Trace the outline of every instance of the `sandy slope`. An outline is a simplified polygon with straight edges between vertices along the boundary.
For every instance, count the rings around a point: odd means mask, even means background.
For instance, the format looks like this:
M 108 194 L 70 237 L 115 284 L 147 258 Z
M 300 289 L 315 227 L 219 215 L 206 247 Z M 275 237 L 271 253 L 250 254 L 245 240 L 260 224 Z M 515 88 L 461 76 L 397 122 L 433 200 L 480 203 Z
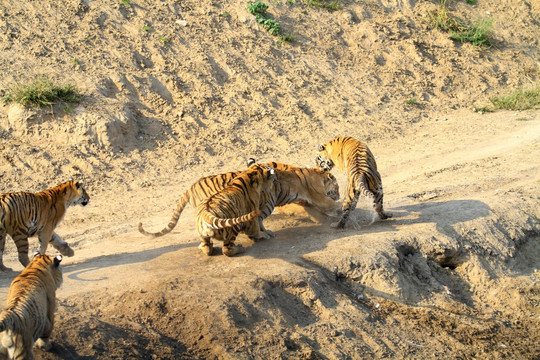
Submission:
M 473 104 L 486 105 L 490 96 L 538 82 L 538 5 L 524 0 L 480 1 L 474 7 L 463 1 L 448 2 L 452 13 L 471 20 L 488 12 L 494 17 L 494 48 L 481 52 L 471 46 L 457 44 L 427 25 L 427 12 L 438 6 L 428 1 L 345 1 L 337 12 L 280 1 L 272 3 L 270 12 L 297 41 L 279 46 L 254 20 L 243 1 L 131 1 L 129 8 L 114 0 L 72 0 L 62 3 L 0 1 L 0 66 L 6 70 L 0 78 L 0 90 L 40 73 L 77 84 L 86 97 L 70 110 L 59 104 L 41 111 L 5 105 L 0 112 L 0 191 L 39 191 L 72 176 L 85 179 L 91 196 L 90 207 L 71 208 L 57 231 L 75 248 L 75 256 L 64 260 L 65 282 L 58 292 L 59 304 L 51 354 L 36 351 L 36 357 L 47 359 L 203 358 L 218 359 L 501 358 L 538 359 L 540 300 L 537 271 L 540 267 L 539 194 L 540 123 L 539 110 L 479 114 L 471 111 Z M 394 219 L 374 222 L 369 205 L 360 201 L 353 222 L 343 231 L 332 231 L 325 216 L 309 217 L 300 207 L 281 208 L 265 222 L 278 236 L 255 244 L 243 235 L 237 240 L 248 249 L 241 257 L 203 256 L 199 251 L 192 209 L 186 209 L 173 233 L 158 239 L 148 239 L 135 230 L 141 220 L 150 231 L 165 227 L 181 192 L 201 176 L 245 167 L 245 159 L 276 160 L 297 165 L 311 164 L 317 144 L 346 133 L 368 142 L 376 157 L 385 187 L 385 207 L 394 213 Z M 21 269 L 12 240 L 8 239 L 4 261 L 13 271 L 0 274 L 0 293 L 5 296 L 10 282 Z M 419 105 L 405 104 L 414 97 Z M 344 190 L 344 177 L 336 173 Z

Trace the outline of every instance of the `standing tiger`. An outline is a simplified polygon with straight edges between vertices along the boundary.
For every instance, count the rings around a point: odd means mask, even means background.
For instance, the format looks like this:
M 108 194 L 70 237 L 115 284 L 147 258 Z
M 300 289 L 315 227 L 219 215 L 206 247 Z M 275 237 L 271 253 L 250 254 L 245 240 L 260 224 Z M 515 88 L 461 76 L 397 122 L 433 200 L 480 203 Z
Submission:
M 261 231 L 257 217 L 261 214 L 260 207 L 261 193 L 267 189 L 274 187 L 274 182 L 277 181 L 275 170 L 267 166 L 254 165 L 238 175 L 229 185 L 198 205 L 196 216 L 196 225 L 201 238 L 201 243 L 199 247 L 206 255 L 211 255 L 213 248 L 212 238 L 223 241 L 223 255 L 230 256 L 244 252 L 244 248 L 240 245 L 235 245 L 234 242 L 238 234 L 243 231 L 253 239 L 268 238 L 267 234 Z
M 24 266 L 29 264 L 28 251 L 28 238 L 38 234 L 41 254 L 45 254 L 49 242 L 64 256 L 73 256 L 74 252 L 60 236 L 54 232 L 55 227 L 60 223 L 64 216 L 68 207 L 75 204 L 88 205 L 89 197 L 81 181 L 70 180 L 55 187 L 36 193 L 21 192 L 0 194 L 0 272 L 8 269 L 3 265 L 2 256 L 4 251 L 6 234 L 11 236 L 17 246 L 19 262 Z
M 274 195 L 268 198 L 268 202 L 261 203 L 262 214 L 259 219 L 261 229 L 271 235 L 273 234 L 264 228 L 262 221 L 271 214 L 275 206 L 282 206 L 293 202 L 302 201 L 324 213 L 329 213 L 335 210 L 335 200 L 339 200 L 339 188 L 336 178 L 329 172 L 318 169 L 302 168 L 275 162 L 264 164 L 279 170 L 278 177 L 283 173 L 287 180 L 276 183 Z M 166 234 L 174 229 L 183 210 L 188 202 L 195 208 L 202 202 L 231 183 L 241 172 L 235 171 L 201 178 L 182 194 L 178 201 L 177 206 L 168 225 L 159 232 L 151 233 L 143 229 L 142 223 L 138 223 L 138 229 L 143 235 L 158 237 Z M 248 167 L 256 162 L 252 158 L 248 162 Z
M 51 350 L 52 345 L 49 340 L 54 324 L 54 314 L 56 307 L 56 289 L 62 284 L 62 270 L 60 266 L 62 256 L 53 257 L 36 253 L 29 265 L 11 282 L 6 302 L 6 307 L 0 314 L 0 355 L 6 356 L 10 359 L 33 359 L 32 348 L 34 344 L 45 351 Z
M 369 198 L 372 199 L 374 208 L 380 219 L 387 219 L 393 215 L 383 211 L 383 190 L 381 178 L 373 155 L 366 144 L 351 137 L 337 137 L 337 138 L 323 145 L 319 145 L 319 150 L 316 155 L 315 161 L 318 167 L 324 170 L 330 171 L 336 164 L 340 171 L 345 171 L 347 175 L 347 185 L 345 198 L 342 207 L 342 214 L 340 220 L 330 226 L 337 228 L 343 228 L 348 220 L 351 211 L 355 209 L 360 193 Z

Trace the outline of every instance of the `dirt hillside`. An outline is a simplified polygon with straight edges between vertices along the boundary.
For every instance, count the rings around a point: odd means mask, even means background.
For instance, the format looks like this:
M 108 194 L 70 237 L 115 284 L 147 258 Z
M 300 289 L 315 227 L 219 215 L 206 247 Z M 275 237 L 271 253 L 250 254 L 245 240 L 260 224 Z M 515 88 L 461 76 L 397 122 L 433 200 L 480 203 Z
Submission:
M 439 1 L 341 1 L 336 12 L 300 1 L 269 1 L 268 13 L 294 41 L 281 43 L 260 26 L 247 9 L 247 1 L 101 0 L 18 2 L 0 0 L 0 96 L 15 83 L 25 83 L 42 74 L 60 83 L 74 83 L 83 95 L 80 103 L 39 109 L 0 104 L 0 192 L 43 190 L 71 178 L 83 179 L 91 198 L 89 207 L 71 207 L 57 231 L 73 248 L 76 256 L 63 258 L 64 282 L 59 291 L 52 352 L 33 351 L 37 359 L 362 359 L 397 358 L 432 359 L 492 358 L 535 359 L 540 357 L 540 204 L 540 110 L 481 112 L 472 111 L 490 104 L 489 97 L 539 85 L 539 2 L 522 0 L 447 1 L 448 12 L 463 19 L 493 18 L 492 48 L 483 50 L 454 41 L 430 25 L 428 13 L 440 7 Z M 135 226 L 140 221 L 152 232 L 166 226 L 181 193 L 202 176 L 244 168 L 247 158 L 312 166 L 316 146 L 344 134 L 366 141 L 376 157 L 385 188 L 385 208 L 395 215 L 391 220 L 374 221 L 370 205 L 361 200 L 348 227 L 340 232 L 328 227 L 335 218 L 309 214 L 297 204 L 278 209 L 264 223 L 277 237 L 255 243 L 242 234 L 237 240 L 247 251 L 238 257 L 204 256 L 197 248 L 199 241 L 192 208 L 186 208 L 173 232 L 156 240 L 140 235 Z M 12 270 L 0 273 L 1 299 L 5 298 L 11 280 L 22 270 L 13 241 L 8 238 L 3 259 Z M 345 175 L 335 172 L 343 198 Z M 38 247 L 37 239 L 30 239 L 32 250 Z

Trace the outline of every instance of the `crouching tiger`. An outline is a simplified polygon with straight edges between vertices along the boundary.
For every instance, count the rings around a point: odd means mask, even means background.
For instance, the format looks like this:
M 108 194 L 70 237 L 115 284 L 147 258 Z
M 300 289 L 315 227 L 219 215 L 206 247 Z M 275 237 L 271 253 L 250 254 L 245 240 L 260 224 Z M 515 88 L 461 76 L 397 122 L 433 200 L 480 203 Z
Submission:
M 372 199 L 374 208 L 380 219 L 386 219 L 393 216 L 389 213 L 383 211 L 383 190 L 381 178 L 373 155 L 365 143 L 357 140 L 351 137 L 339 137 L 323 145 L 320 145 L 315 160 L 317 166 L 324 170 L 330 171 L 336 164 L 340 171 L 345 171 L 347 175 L 347 185 L 345 197 L 342 207 L 342 214 L 340 220 L 331 226 L 338 228 L 344 228 L 351 211 L 355 209 L 360 193 L 369 198 Z
M 270 196 L 266 196 L 261 203 L 261 208 L 262 213 L 259 219 L 261 230 L 272 236 L 271 232 L 265 229 L 262 221 L 271 214 L 275 206 L 281 206 L 299 201 L 313 207 L 326 214 L 333 213 L 336 207 L 335 200 L 339 200 L 339 188 L 336 178 L 329 172 L 318 169 L 302 168 L 276 162 L 264 163 L 279 171 L 277 175 L 284 180 L 275 184 L 274 191 Z M 178 201 L 176 208 L 168 225 L 160 231 L 154 233 L 145 231 L 141 223 L 138 224 L 138 229 L 143 235 L 158 237 L 166 234 L 173 230 L 176 225 L 183 210 L 188 202 L 195 208 L 202 202 L 230 184 L 241 172 L 237 171 L 222 174 L 204 177 L 200 179 L 184 192 Z M 248 162 L 248 167 L 256 162 L 252 158 Z
M 54 314 L 56 307 L 56 289 L 62 284 L 62 271 L 60 265 L 62 259 L 60 255 L 53 257 L 37 253 L 27 267 L 11 282 L 6 302 L 6 307 L 0 314 L 0 354 L 11 359 L 33 359 L 32 348 L 34 344 L 47 352 L 52 346 L 49 340 L 54 324 Z
M 84 206 L 88 204 L 89 197 L 81 181 L 74 181 L 70 180 L 55 187 L 36 193 L 21 192 L 0 194 L 0 271 L 5 271 L 7 267 L 3 266 L 2 257 L 4 251 L 6 234 L 11 236 L 17 246 L 19 262 L 24 266 L 29 264 L 28 251 L 28 238 L 38 234 L 41 253 L 45 255 L 49 242 L 64 256 L 73 256 L 74 252 L 60 236 L 54 232 L 55 227 L 61 222 L 69 206 L 79 204 Z
M 257 218 L 261 213 L 260 209 L 261 193 L 267 189 L 274 187 L 274 183 L 277 179 L 274 169 L 266 166 L 254 165 L 240 174 L 226 187 L 199 204 L 197 208 L 196 221 L 197 229 L 201 237 L 201 243 L 199 247 L 205 255 L 211 255 L 213 250 L 212 239 L 223 241 L 223 255 L 231 256 L 245 251 L 241 245 L 235 245 L 234 243 L 238 234 L 243 231 L 252 238 L 263 238 L 268 237 L 260 228 Z

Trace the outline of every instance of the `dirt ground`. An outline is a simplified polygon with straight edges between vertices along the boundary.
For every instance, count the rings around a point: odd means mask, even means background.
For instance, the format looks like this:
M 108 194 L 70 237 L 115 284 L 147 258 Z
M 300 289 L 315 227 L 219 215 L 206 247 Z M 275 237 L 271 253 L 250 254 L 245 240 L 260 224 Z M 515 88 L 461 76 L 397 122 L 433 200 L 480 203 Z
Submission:
M 0 96 L 11 85 L 44 74 L 59 82 L 75 83 L 84 96 L 78 105 L 60 104 L 41 110 L 11 105 L 0 107 L 0 192 L 43 190 L 73 177 L 84 180 L 91 198 L 89 206 L 71 208 L 56 231 L 75 249 L 75 256 L 63 259 L 64 282 L 59 291 L 52 352 L 33 351 L 37 359 L 369 359 L 392 358 L 429 359 L 537 359 L 540 355 L 540 160 L 540 110 L 480 113 L 472 110 L 489 104 L 489 97 L 538 85 L 540 26 L 539 2 L 520 0 L 448 1 L 449 12 L 464 19 L 493 17 L 493 48 L 482 50 L 450 40 L 447 34 L 429 27 L 427 14 L 438 7 L 439 1 L 341 1 L 340 9 L 332 12 L 297 1 L 269 1 L 269 14 L 281 23 L 284 32 L 294 34 L 294 42 L 281 44 L 257 24 L 244 1 L 67 0 L 61 3 L 0 1 Z M 202 176 L 244 168 L 247 157 L 311 167 L 317 145 L 345 134 L 367 141 L 376 158 L 385 188 L 385 208 L 395 215 L 391 220 L 375 221 L 369 204 L 361 200 L 348 227 L 340 232 L 328 227 L 335 218 L 309 214 L 297 204 L 277 209 L 264 223 L 277 237 L 255 243 L 242 234 L 236 241 L 246 247 L 246 253 L 229 258 L 219 254 L 208 257 L 199 252 L 193 210 L 188 206 L 171 234 L 155 239 L 145 237 L 136 230 L 138 221 L 153 232 L 166 226 L 181 193 Z M 8 238 L 3 262 L 13 270 L 0 273 L 0 298 L 5 298 L 10 282 L 21 270 L 14 243 Z M 343 194 L 345 175 L 335 172 Z M 37 248 L 37 239 L 31 239 L 31 249 Z

